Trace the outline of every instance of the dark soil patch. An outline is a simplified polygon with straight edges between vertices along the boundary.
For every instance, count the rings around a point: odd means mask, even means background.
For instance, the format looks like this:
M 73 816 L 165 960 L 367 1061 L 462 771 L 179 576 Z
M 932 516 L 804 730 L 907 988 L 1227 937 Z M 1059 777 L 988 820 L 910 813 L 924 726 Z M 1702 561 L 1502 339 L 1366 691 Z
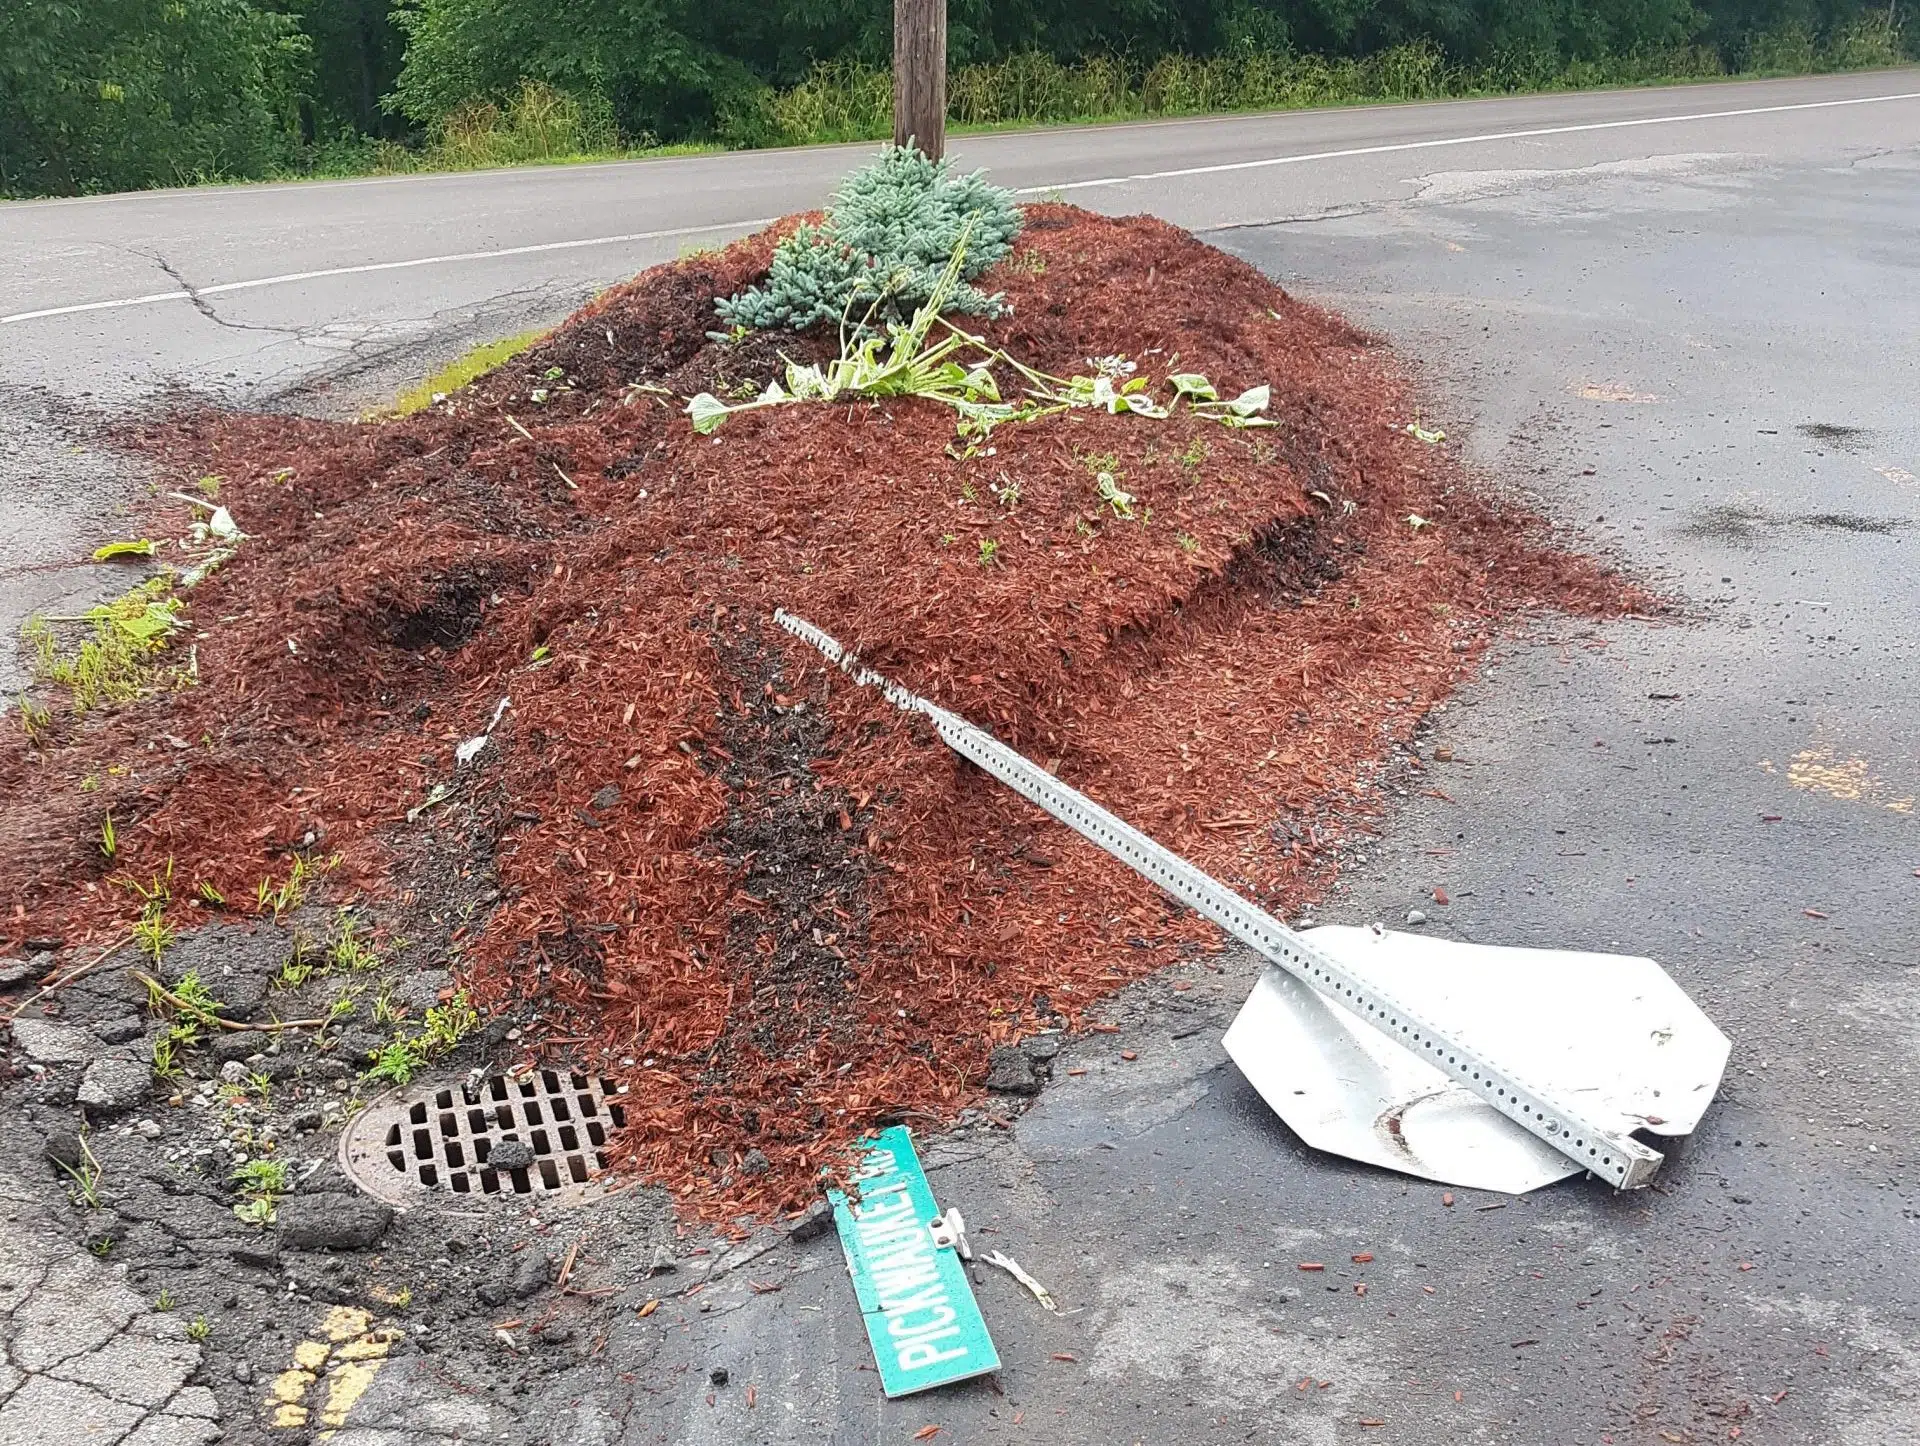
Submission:
M 673 392 L 762 385 L 791 341 L 712 342 L 712 301 L 765 269 L 771 236 L 642 274 L 470 392 L 404 421 L 355 427 L 211 413 L 152 427 L 140 441 L 185 480 L 214 470 L 251 541 L 193 597 L 200 685 L 72 725 L 43 747 L 0 748 L 0 835 L 13 933 L 86 935 L 123 926 L 132 904 L 72 882 L 99 822 L 81 782 L 113 760 L 132 809 L 115 867 L 140 876 L 172 859 L 176 876 L 245 899 L 298 848 L 340 856 L 331 884 L 415 908 L 423 839 L 442 826 L 435 786 L 467 802 L 465 844 L 423 855 L 477 861 L 432 885 L 452 961 L 483 1006 L 524 1013 L 527 1048 L 631 1083 L 624 1161 L 715 1215 L 796 1208 L 859 1132 L 903 1116 L 949 1118 L 980 1095 L 993 1048 L 1080 1019 L 1101 996 L 1212 940 L 1207 930 L 770 625 L 776 606 L 808 616 L 910 687 L 977 721 L 1253 897 L 1292 908 L 1325 886 L 1335 843 L 1377 812 L 1376 769 L 1507 619 L 1537 606 L 1616 610 L 1632 598 L 1597 566 L 1546 547 L 1537 524 L 1477 491 L 1449 454 L 1407 435 L 1412 400 L 1381 345 L 1166 224 L 1040 206 L 1013 262 L 987 281 L 1014 303 L 989 334 L 1027 362 L 1065 375 L 1121 352 L 1150 374 L 1201 370 L 1226 392 L 1271 384 L 1275 428 L 1234 432 L 1182 411 L 1163 421 L 1082 411 L 996 431 L 990 451 L 956 457 L 952 413 L 929 402 L 767 408 L 698 437 Z M 1124 518 L 1094 490 L 1097 471 L 1116 473 L 1136 505 Z M 455 760 L 507 699 L 501 724 L 473 762 Z M 461 913 L 459 890 L 498 896 Z

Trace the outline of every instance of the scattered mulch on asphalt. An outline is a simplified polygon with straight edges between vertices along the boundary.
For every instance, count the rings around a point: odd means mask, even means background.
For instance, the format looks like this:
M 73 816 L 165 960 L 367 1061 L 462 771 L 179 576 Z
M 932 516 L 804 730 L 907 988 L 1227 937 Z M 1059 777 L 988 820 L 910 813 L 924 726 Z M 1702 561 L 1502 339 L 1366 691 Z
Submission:
M 1550 548 L 1538 523 L 1473 487 L 1449 452 L 1407 434 L 1412 399 L 1385 347 L 1165 223 L 1036 205 L 1019 249 L 990 281 L 1014 306 L 987 334 L 1027 363 L 1065 374 L 1121 353 L 1150 375 L 1203 371 L 1227 394 L 1268 382 L 1276 428 L 1235 432 L 1180 411 L 1167 420 L 1078 412 L 996 430 L 985 453 L 956 458 L 952 413 L 930 402 L 766 408 L 698 437 L 680 411 L 690 391 L 755 391 L 788 355 L 820 356 L 821 338 L 711 342 L 712 304 L 765 270 L 770 236 L 646 272 L 450 403 L 401 421 L 359 425 L 211 413 L 155 424 L 138 440 L 181 485 L 212 472 L 250 541 L 192 596 L 197 687 L 81 720 L 57 715 L 46 742 L 0 750 L 0 837 L 12 934 L 100 935 L 134 911 L 108 873 L 208 881 L 237 905 L 297 852 L 340 856 L 334 882 L 407 901 L 434 785 L 493 800 L 470 883 L 478 907 L 464 935 L 463 978 L 484 1007 L 532 1014 L 523 1045 L 624 1077 L 634 1088 L 623 1160 L 711 1214 L 794 1209 L 858 1133 L 895 1118 L 937 1122 L 978 1098 L 992 1048 L 1044 1028 L 1076 1026 L 1099 998 L 1186 952 L 1213 947 L 1213 933 L 771 625 L 776 605 L 810 618 L 898 680 L 983 725 L 1251 896 L 1291 909 L 1325 885 L 1332 843 L 1373 816 L 1382 761 L 1470 667 L 1493 628 L 1533 608 L 1617 612 L 1636 597 L 1592 562 Z M 483 731 L 504 698 L 512 700 L 474 763 L 456 766 L 455 744 Z M 1123 518 L 1095 492 L 1096 472 L 1117 474 L 1136 515 Z M 121 839 L 110 868 L 97 847 L 107 806 Z

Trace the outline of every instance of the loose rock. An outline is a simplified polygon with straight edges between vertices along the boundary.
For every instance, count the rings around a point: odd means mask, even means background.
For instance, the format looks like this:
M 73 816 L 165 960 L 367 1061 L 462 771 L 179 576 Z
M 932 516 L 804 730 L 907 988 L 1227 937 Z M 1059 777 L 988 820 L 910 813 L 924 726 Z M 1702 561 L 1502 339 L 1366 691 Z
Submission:
M 42 958 L 50 960 L 50 956 L 41 955 L 30 958 L 11 958 L 0 961 L 0 988 L 12 988 L 43 972 L 38 962 Z
M 989 1091 L 1017 1095 L 1033 1095 L 1039 1092 L 1041 1084 L 1035 1073 L 1033 1060 L 1017 1047 L 1002 1046 L 992 1051 L 986 1085 Z
M 75 1101 L 93 1113 L 118 1114 L 143 1103 L 152 1091 L 152 1075 L 150 1065 L 140 1060 L 110 1057 L 96 1060 L 85 1071 L 75 1097 Z
M 234 1032 L 223 1032 L 211 1042 L 209 1053 L 216 1064 L 223 1065 L 235 1061 L 243 1061 L 264 1051 L 270 1040 L 268 1035 L 261 1031 L 246 1030 Z
M 1427 922 L 1427 916 L 1424 911 L 1415 908 L 1408 910 L 1405 919 L 1406 924 L 1411 927 L 1417 927 L 1423 925 Z
M 383 1237 L 395 1217 L 391 1207 L 365 1198 L 334 1195 L 305 1195 L 286 1198 L 279 1203 L 276 1230 L 281 1247 L 304 1250 L 355 1250 L 367 1248 Z
M 80 1135 L 71 1131 L 55 1131 L 46 1137 L 43 1147 L 44 1158 L 58 1170 L 62 1169 L 78 1171 L 84 1162 L 85 1155 Z
M 515 1272 L 513 1282 L 513 1294 L 519 1298 L 527 1298 L 545 1289 L 552 1279 L 553 1267 L 551 1259 L 544 1254 L 530 1251 L 520 1262 Z
M 144 1032 L 144 1022 L 137 1016 L 132 1014 L 95 1025 L 92 1032 L 102 1042 L 112 1045 L 124 1044 L 137 1038 Z
M 339 1060 L 355 1065 L 368 1063 L 374 1059 L 386 1042 L 381 1036 L 359 1028 L 347 1028 L 341 1032 L 334 1052 Z
M 86 1062 L 91 1059 L 96 1051 L 95 1043 L 86 1032 L 73 1027 L 30 1018 L 13 1020 L 12 1029 L 15 1042 L 33 1062 L 45 1065 Z
M 1020 1045 L 1021 1051 L 1037 1065 L 1050 1065 L 1060 1052 L 1062 1045 L 1060 1035 L 1038 1035 L 1025 1040 Z
M 525 1170 L 533 1165 L 536 1157 L 531 1147 L 521 1140 L 509 1138 L 494 1144 L 488 1156 L 487 1164 L 499 1171 Z
M 757 1147 L 752 1147 L 745 1153 L 741 1166 L 743 1173 L 750 1175 L 758 1175 L 766 1173 L 770 1167 L 769 1158 Z
M 224 1008 L 220 1011 L 225 1017 L 239 1021 L 251 1020 L 256 1017 L 266 1002 L 272 981 L 268 977 L 248 974 L 237 975 L 209 982 Z
M 392 997 L 396 1003 L 404 1007 L 410 1016 L 418 1019 L 428 1009 L 438 1004 L 441 992 L 453 988 L 453 977 L 448 971 L 437 969 L 421 970 L 404 980 L 395 987 Z
M 824 1200 L 817 1200 L 799 1217 L 791 1222 L 788 1227 L 789 1239 L 795 1243 L 806 1243 L 826 1233 L 834 1224 L 833 1208 Z

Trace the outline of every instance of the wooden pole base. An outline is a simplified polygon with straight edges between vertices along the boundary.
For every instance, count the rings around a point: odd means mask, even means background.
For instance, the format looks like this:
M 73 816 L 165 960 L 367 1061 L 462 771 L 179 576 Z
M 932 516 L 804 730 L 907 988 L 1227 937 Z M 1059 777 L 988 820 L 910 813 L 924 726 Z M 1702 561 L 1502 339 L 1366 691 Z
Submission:
M 894 144 L 905 147 L 910 142 L 931 159 L 943 157 L 945 140 L 947 20 L 945 0 L 894 0 Z

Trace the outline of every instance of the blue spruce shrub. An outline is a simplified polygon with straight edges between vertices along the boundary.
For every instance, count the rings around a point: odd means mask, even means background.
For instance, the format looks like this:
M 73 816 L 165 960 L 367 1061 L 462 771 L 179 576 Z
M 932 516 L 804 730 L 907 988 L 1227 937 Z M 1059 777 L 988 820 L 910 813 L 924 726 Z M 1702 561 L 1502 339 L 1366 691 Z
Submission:
M 945 161 L 932 162 L 915 148 L 889 147 L 875 162 L 850 176 L 834 199 L 825 225 L 799 227 L 777 245 L 765 283 L 715 303 L 723 323 L 754 329 L 802 329 L 825 322 L 857 327 L 905 318 L 926 301 L 965 236 L 962 280 L 945 309 L 993 318 L 1004 310 L 1003 299 L 966 284 L 1006 257 L 1020 229 L 1021 218 L 1010 191 L 989 184 L 980 172 L 954 177 Z

